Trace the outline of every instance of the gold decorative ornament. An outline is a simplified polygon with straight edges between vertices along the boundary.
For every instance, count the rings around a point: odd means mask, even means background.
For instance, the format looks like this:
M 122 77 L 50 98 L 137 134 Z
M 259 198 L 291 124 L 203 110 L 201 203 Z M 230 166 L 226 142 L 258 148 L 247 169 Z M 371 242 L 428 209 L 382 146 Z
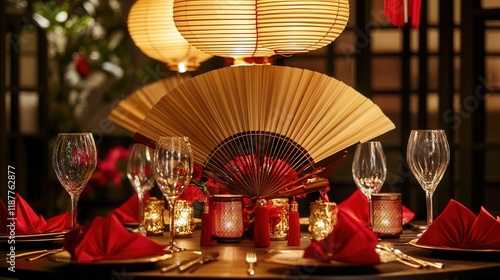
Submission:
M 144 209 L 144 215 L 143 224 L 146 230 L 146 234 L 155 236 L 156 235 L 163 235 L 164 229 L 164 221 L 163 217 L 164 205 L 164 200 L 159 200 L 155 197 L 151 197 L 145 204 Z
M 308 228 L 312 240 L 321 240 L 327 237 L 333 230 L 337 222 L 337 217 L 338 209 L 336 203 L 332 202 L 326 202 L 319 200 L 315 202 L 311 202 L 310 207 L 309 227 Z
M 271 208 L 275 208 L 280 207 L 281 209 L 279 214 L 280 220 L 277 224 L 270 229 L 270 236 L 271 240 L 287 240 L 289 226 L 288 222 L 289 208 L 288 198 L 277 198 L 269 200 L 273 203 Z

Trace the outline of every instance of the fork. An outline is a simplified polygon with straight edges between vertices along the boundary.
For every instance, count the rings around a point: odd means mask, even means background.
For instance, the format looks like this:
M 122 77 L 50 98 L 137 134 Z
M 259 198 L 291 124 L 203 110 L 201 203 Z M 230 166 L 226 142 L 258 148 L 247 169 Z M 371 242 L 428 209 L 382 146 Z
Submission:
M 246 257 L 246 262 L 248 263 L 248 267 L 247 271 L 249 275 L 254 275 L 255 273 L 254 265 L 257 261 L 257 257 L 255 252 L 247 252 Z

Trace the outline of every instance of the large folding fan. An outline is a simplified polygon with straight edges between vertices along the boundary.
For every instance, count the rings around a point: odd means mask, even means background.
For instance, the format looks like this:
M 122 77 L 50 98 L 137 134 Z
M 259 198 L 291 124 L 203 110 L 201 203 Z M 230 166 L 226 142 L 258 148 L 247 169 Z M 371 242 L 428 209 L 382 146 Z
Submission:
M 365 142 L 393 129 L 395 124 L 372 101 L 339 80 L 317 72 L 292 67 L 269 65 L 227 67 L 208 72 L 189 79 L 162 96 L 146 115 L 135 132 L 135 140 L 154 147 L 159 136 L 178 135 L 188 136 L 192 145 L 195 163 L 202 166 L 205 173 L 217 181 L 227 186 L 229 192 L 253 198 L 283 197 L 283 191 L 299 181 L 312 170 L 320 170 L 328 159 L 359 142 Z

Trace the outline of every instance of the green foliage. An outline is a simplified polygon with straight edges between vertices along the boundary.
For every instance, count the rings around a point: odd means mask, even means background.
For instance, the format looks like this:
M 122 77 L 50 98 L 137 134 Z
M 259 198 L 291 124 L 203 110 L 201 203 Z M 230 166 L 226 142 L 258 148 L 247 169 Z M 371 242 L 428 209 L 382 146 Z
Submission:
M 46 32 L 49 49 L 50 61 L 55 62 L 49 66 L 49 81 L 51 93 L 50 107 L 51 131 L 77 131 L 79 126 L 77 119 L 78 109 L 85 105 L 90 92 L 107 87 L 107 90 L 101 94 L 104 101 L 114 100 L 120 97 L 127 83 L 134 74 L 126 42 L 127 30 L 124 13 L 118 1 L 99 1 L 85 0 L 69 1 L 32 1 L 33 20 Z M 101 83 L 96 85 L 95 75 L 105 75 L 105 79 L 100 79 Z

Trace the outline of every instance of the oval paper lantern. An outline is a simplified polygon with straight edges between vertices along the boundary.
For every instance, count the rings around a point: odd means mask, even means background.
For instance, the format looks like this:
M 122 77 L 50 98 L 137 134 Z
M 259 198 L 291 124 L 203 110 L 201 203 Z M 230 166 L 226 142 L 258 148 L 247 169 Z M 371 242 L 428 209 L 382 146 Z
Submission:
M 212 55 L 201 51 L 192 45 L 180 34 L 175 25 L 173 19 L 173 0 L 137 0 L 132 6 L 128 15 L 127 22 L 129 33 L 136 46 L 144 53 L 148 56 L 156 60 L 166 63 L 168 69 L 181 72 L 198 70 L 200 63 L 212 57 Z
M 263 57 L 278 54 L 291 54 L 308 52 L 326 46 L 337 38 L 346 27 L 349 16 L 349 0 L 229 0 L 224 1 L 210 0 L 174 0 L 174 22 L 177 28 L 184 38 L 194 46 L 205 52 L 218 56 L 238 58 L 239 57 Z
M 259 41 L 262 46 L 273 50 L 277 53 L 284 54 L 288 54 L 308 52 L 326 46 L 335 40 L 343 31 L 348 23 L 349 15 L 349 4 L 348 0 L 316 0 L 300 1 L 286 0 L 282 1 L 272 0 L 257 0 L 257 11 L 258 19 L 257 26 L 259 37 Z
M 248 57 L 264 57 L 274 55 L 274 51 L 264 48 L 259 45 L 257 33 L 256 22 L 255 0 L 189 0 L 174 0 L 173 19 L 178 30 L 184 38 L 194 46 L 203 51 L 216 56 L 237 58 Z

